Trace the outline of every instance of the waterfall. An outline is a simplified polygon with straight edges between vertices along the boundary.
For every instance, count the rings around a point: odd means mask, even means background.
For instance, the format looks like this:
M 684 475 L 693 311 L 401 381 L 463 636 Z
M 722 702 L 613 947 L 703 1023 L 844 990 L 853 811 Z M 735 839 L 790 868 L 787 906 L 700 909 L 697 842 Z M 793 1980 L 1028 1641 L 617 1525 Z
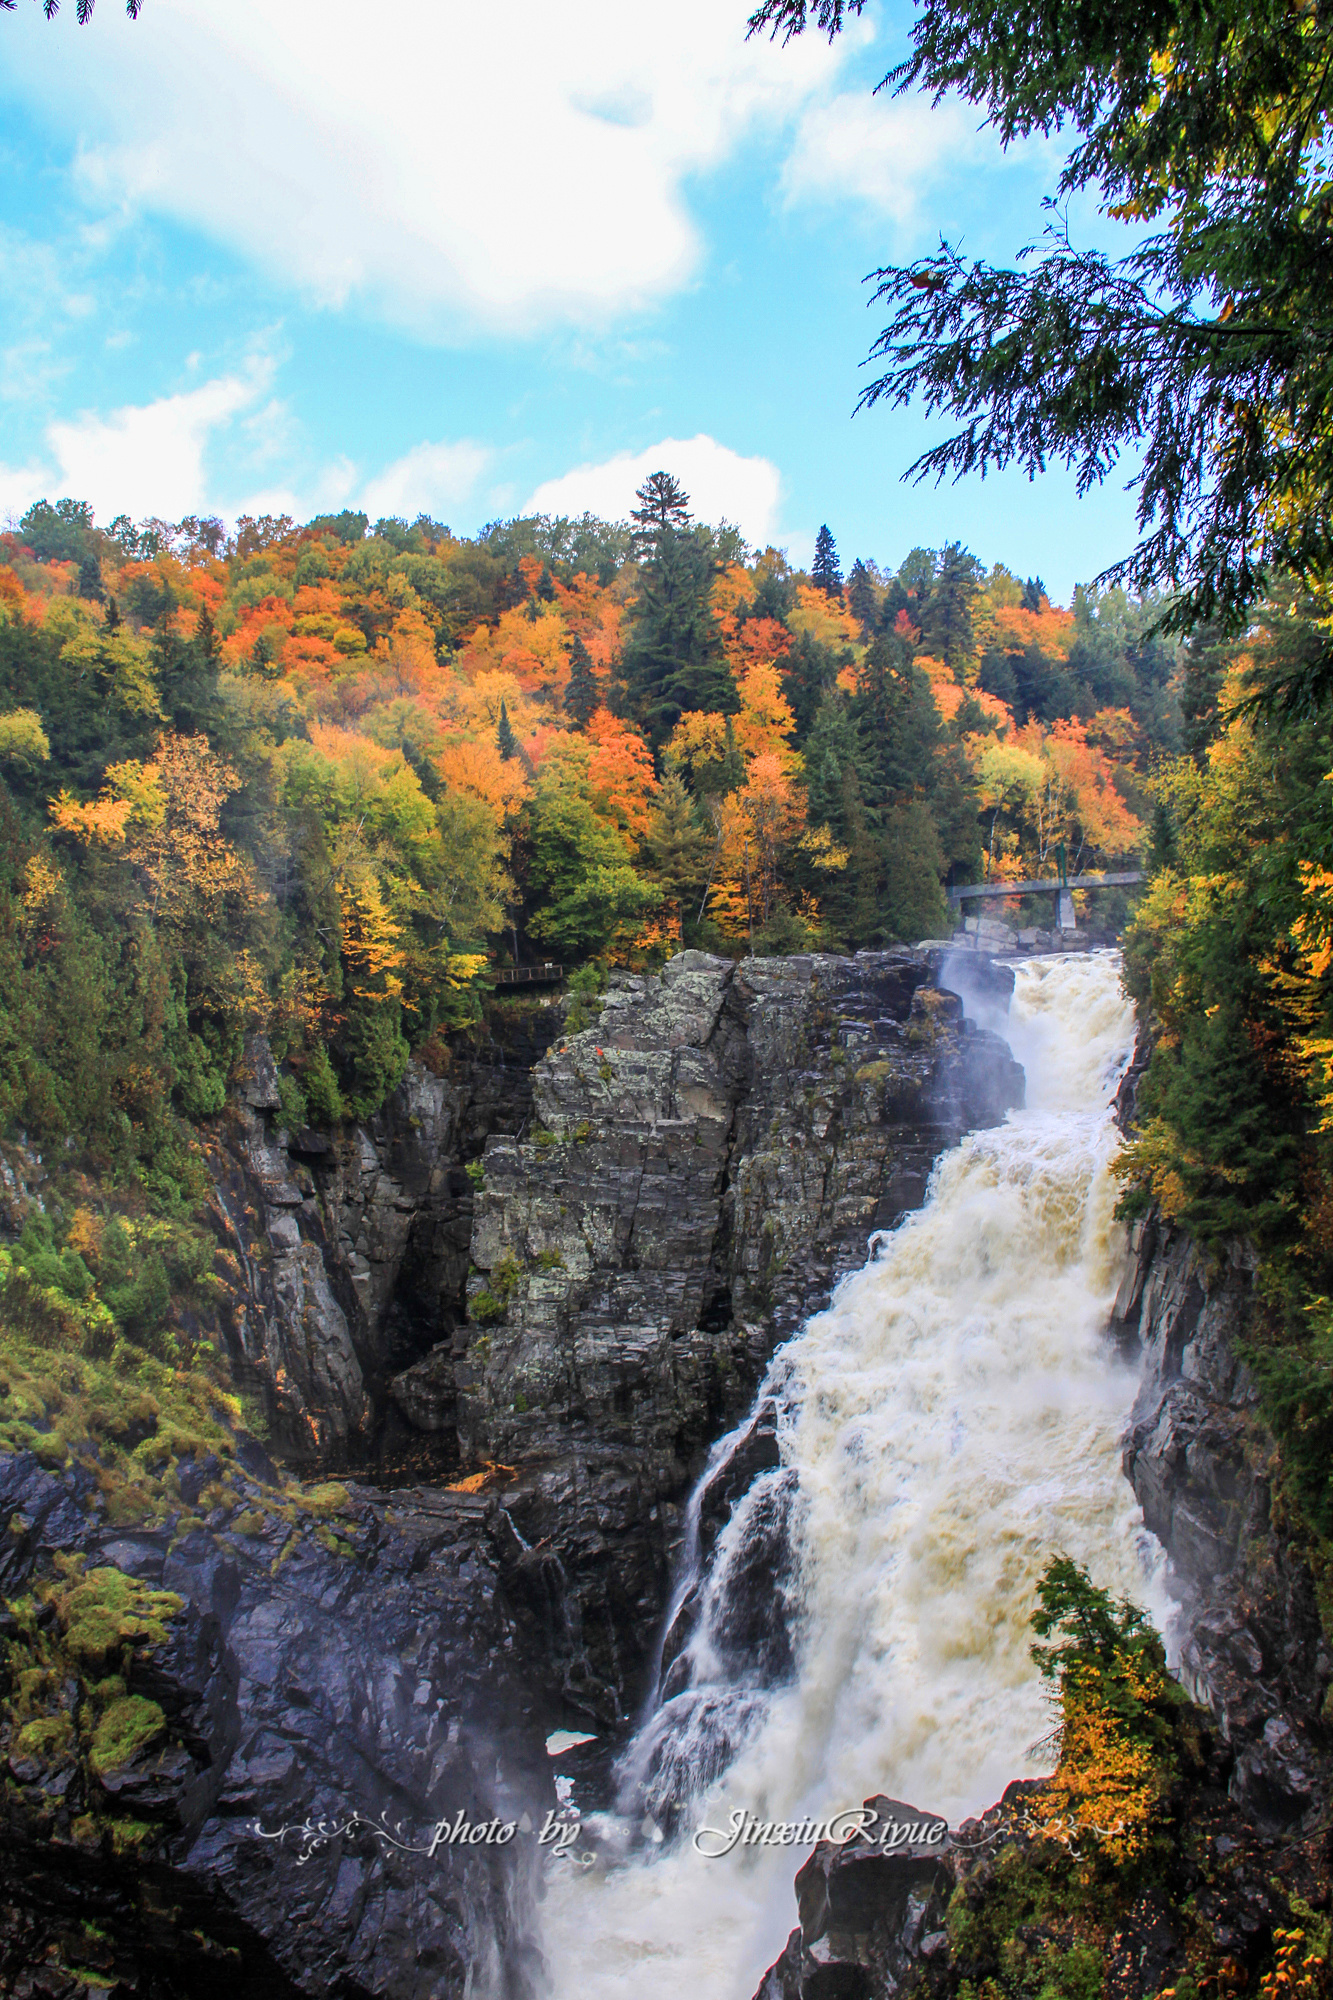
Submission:
M 1108 1104 L 1133 1046 L 1133 1020 L 1113 953 L 1022 962 L 1004 1031 L 1027 1076 L 1027 1109 L 965 1140 L 937 1163 L 926 1206 L 871 1246 L 870 1259 L 774 1358 L 759 1398 L 772 1407 L 781 1463 L 761 1473 L 717 1540 L 708 1571 L 677 1586 L 673 1612 L 695 1591 L 696 1622 L 626 1760 L 627 1784 L 663 1819 L 675 1805 L 680 1828 L 663 1848 L 582 1869 L 565 1861 L 549 1867 L 542 1936 L 552 1999 L 747 2000 L 792 1928 L 798 1848 L 759 1848 L 706 1860 L 691 1844 L 694 1827 L 723 1826 L 734 1809 L 768 1820 L 826 1819 L 879 1789 L 955 1821 L 992 1803 L 1011 1779 L 1049 1769 L 1027 1755 L 1050 1727 L 1043 1689 L 1028 1652 L 1036 1582 L 1052 1552 L 1069 1553 L 1102 1585 L 1167 1615 L 1160 1558 L 1120 1467 L 1120 1439 L 1136 1383 L 1104 1335 L 1124 1252 L 1109 1164 L 1119 1143 Z M 755 1575 L 771 1577 L 770 1616 L 757 1615 Z

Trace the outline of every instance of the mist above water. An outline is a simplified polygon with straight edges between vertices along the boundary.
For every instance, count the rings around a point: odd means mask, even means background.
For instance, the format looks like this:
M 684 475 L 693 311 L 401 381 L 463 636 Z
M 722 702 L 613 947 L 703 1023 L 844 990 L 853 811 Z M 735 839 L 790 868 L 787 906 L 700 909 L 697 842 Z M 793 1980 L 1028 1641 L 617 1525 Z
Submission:
M 938 1162 L 927 1205 L 878 1242 L 868 1263 L 775 1357 L 760 1395 L 776 1402 L 783 1467 L 760 1477 L 718 1540 L 686 1664 L 689 1684 L 649 1718 L 625 1761 L 659 1815 L 668 1794 L 682 1822 L 674 1841 L 644 1857 L 585 1869 L 552 1863 L 542 1921 L 552 2000 L 599 2000 L 632 1992 L 646 2000 L 748 2000 L 792 1927 L 799 1847 L 755 1849 L 708 1861 L 692 1848 L 691 1833 L 742 1808 L 765 1820 L 826 1819 L 879 1790 L 956 1821 L 993 1803 L 1011 1779 L 1049 1769 L 1027 1755 L 1050 1727 L 1042 1685 L 1028 1653 L 1037 1580 L 1053 1552 L 1070 1554 L 1102 1585 L 1166 1616 L 1159 1555 L 1120 1467 L 1120 1439 L 1136 1383 L 1103 1334 L 1125 1254 L 1109 1163 L 1119 1145 L 1109 1103 L 1132 1049 L 1134 1026 L 1114 953 L 1021 962 L 1009 1016 L 994 1020 L 1027 1072 L 1027 1106 L 996 1129 L 971 1135 Z M 789 1649 L 728 1643 L 734 1627 L 754 1624 L 755 1548 L 770 1548 L 778 1516 L 789 1557 L 776 1582 Z

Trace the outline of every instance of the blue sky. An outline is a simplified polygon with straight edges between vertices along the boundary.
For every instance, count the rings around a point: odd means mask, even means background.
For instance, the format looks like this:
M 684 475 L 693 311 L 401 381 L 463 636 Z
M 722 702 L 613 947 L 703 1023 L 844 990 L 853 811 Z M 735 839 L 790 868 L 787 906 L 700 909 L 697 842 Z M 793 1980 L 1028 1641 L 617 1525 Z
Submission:
M 136 24 L 111 0 L 80 30 L 71 0 L 49 24 L 33 0 L 0 17 L 0 519 L 42 494 L 90 498 L 99 516 L 251 511 L 431 513 L 462 532 L 519 510 L 627 512 L 635 483 L 661 462 L 682 476 L 704 518 L 728 517 L 807 562 L 818 525 L 829 522 L 846 565 L 858 554 L 895 565 L 912 546 L 956 539 L 1067 596 L 1133 543 L 1133 504 L 1120 476 L 1081 503 L 1064 473 L 912 488 L 900 474 L 942 431 L 913 411 L 852 414 L 877 321 L 862 279 L 876 264 L 920 253 L 943 232 L 974 252 L 1005 258 L 1038 233 L 1059 156 L 1037 144 L 1004 155 L 966 108 L 872 95 L 872 86 L 906 46 L 910 9 L 878 5 L 833 49 L 812 37 L 784 49 L 745 39 L 746 0 L 566 0 L 468 0 L 147 0 Z

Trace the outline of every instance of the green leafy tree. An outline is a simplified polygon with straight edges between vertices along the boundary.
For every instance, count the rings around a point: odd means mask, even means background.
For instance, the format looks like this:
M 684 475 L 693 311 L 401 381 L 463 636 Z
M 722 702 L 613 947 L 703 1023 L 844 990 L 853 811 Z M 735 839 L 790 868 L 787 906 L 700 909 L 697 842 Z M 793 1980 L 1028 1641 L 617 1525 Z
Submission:
M 536 906 L 528 926 L 533 936 L 553 945 L 573 961 L 602 955 L 622 929 L 637 925 L 662 902 L 662 888 L 644 880 L 635 870 L 627 844 L 619 832 L 597 817 L 587 780 L 553 765 L 543 764 L 531 809 L 528 880 Z

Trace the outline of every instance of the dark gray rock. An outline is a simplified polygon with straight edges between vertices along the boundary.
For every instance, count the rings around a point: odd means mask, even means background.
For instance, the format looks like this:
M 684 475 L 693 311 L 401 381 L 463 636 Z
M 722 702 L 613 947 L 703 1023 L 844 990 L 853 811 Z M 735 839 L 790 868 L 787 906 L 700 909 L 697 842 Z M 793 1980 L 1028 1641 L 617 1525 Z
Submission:
M 1150 1528 L 1166 1546 L 1182 1604 L 1179 1638 L 1182 1680 L 1214 1718 L 1234 1757 L 1232 1791 L 1260 1825 L 1274 1832 L 1313 1824 L 1333 1792 L 1333 1746 L 1325 1712 L 1333 1665 L 1321 1624 L 1315 1579 L 1298 1545 L 1274 1522 L 1272 1501 L 1273 1441 L 1260 1420 L 1257 1392 L 1238 1355 L 1254 1307 L 1252 1254 L 1239 1245 L 1225 1259 L 1211 1260 L 1183 1233 L 1152 1217 L 1134 1226 L 1133 1261 L 1116 1299 L 1117 1328 L 1123 1344 L 1141 1349 L 1142 1381 L 1125 1444 L 1124 1463 Z
M 799 1921 L 780 1957 L 762 1981 L 754 2000 L 886 2000 L 929 1960 L 948 1953 L 943 1917 L 956 1882 L 947 1857 L 951 1845 L 943 1820 L 879 1794 L 866 1802 L 868 1820 L 865 1835 L 844 1842 L 820 1841 L 795 1878 Z M 924 1837 L 892 1841 L 914 1828 Z
M 136 1661 L 130 1690 L 163 1708 L 164 1726 L 129 1762 L 95 1780 L 70 1761 L 54 1771 L 0 1743 L 11 1777 L 0 1795 L 0 1906 L 8 1894 L 56 1937 L 73 1913 L 111 1936 L 148 1991 L 180 1996 L 215 1990 L 190 1954 L 234 1952 L 233 1991 L 442 2000 L 483 1989 L 519 1998 L 529 1992 L 527 1932 L 539 1850 L 528 1836 L 502 1847 L 441 1845 L 435 1855 L 405 1852 L 382 1832 L 420 1849 L 440 1821 L 539 1820 L 555 1801 L 544 1752 L 541 1700 L 513 1674 L 514 1633 L 486 1526 L 494 1503 L 440 1491 L 355 1492 L 337 1525 L 350 1543 L 332 1550 L 312 1520 L 256 1510 L 245 1530 L 107 1529 L 82 1476 L 47 1472 L 27 1455 L 0 1457 L 0 1518 L 9 1518 L 4 1589 L 12 1598 L 52 1571 L 57 1555 L 83 1554 L 88 1568 L 109 1564 L 183 1599 L 164 1643 Z M 126 1861 L 88 1848 L 81 1813 L 127 1814 L 150 1832 Z
M 289 1459 L 355 1466 L 376 1459 L 410 1425 L 448 1442 L 444 1460 L 455 1463 L 453 1389 L 446 1364 L 427 1371 L 428 1393 L 394 1393 L 391 1382 L 441 1345 L 464 1316 L 474 1187 L 466 1169 L 492 1132 L 518 1133 L 530 1112 L 533 1064 L 561 1025 L 562 1009 L 550 1002 L 495 1008 L 488 1025 L 454 1039 L 439 1074 L 413 1060 L 389 1103 L 362 1125 L 325 1132 L 280 1129 L 277 1070 L 262 1036 L 248 1041 L 235 1102 L 207 1147 L 233 1362 L 241 1384 L 263 1399 L 278 1449 Z
M 969 1024 L 958 996 L 935 985 L 943 954 L 904 950 L 841 959 L 818 956 L 733 963 L 695 952 L 679 954 L 657 976 L 614 975 L 598 1024 L 553 1046 L 534 1071 L 533 1124 L 524 1136 L 489 1141 L 472 1234 L 471 1324 L 454 1333 L 459 1435 L 470 1462 L 500 1461 L 522 1475 L 507 1505 L 524 1540 L 549 1548 L 562 1567 L 578 1659 L 595 1713 L 624 1715 L 636 1700 L 680 1527 L 680 1504 L 711 1440 L 742 1412 L 775 1345 L 827 1300 L 838 1279 L 865 1263 L 869 1237 L 921 1203 L 934 1160 L 969 1127 L 997 1122 L 1022 1099 L 1023 1077 L 1003 1041 Z M 977 960 L 974 974 L 1007 1001 L 1013 972 Z

